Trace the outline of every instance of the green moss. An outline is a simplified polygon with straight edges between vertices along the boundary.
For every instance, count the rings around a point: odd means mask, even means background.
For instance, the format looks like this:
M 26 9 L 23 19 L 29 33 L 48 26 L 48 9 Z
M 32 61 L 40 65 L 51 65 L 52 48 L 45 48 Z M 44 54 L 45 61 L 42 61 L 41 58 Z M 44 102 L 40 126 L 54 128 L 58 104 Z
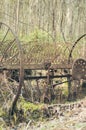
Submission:
M 21 108 L 25 110 L 25 111 L 29 110 L 32 111 L 36 110 L 41 109 L 41 106 L 42 108 L 43 104 L 35 104 L 25 101 L 22 97 L 20 103 Z
M 44 105 L 45 104 L 36 104 L 25 101 L 24 98 L 21 98 L 20 101 L 19 105 L 21 105 L 19 107 L 23 109 L 24 113 L 24 117 L 27 118 L 27 114 L 29 111 L 29 117 L 28 118 L 36 119 L 40 118 L 41 114 L 41 110 Z

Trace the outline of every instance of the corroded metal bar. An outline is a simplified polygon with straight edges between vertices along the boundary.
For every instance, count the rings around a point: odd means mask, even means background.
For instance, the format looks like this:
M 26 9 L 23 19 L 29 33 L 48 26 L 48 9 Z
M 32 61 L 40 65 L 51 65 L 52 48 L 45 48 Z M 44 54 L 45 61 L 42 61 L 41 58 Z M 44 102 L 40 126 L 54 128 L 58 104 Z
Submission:
M 42 64 L 25 64 L 24 67 L 24 69 L 33 70 L 45 70 L 45 66 Z M 72 64 L 52 64 L 50 68 L 51 69 L 71 69 L 72 68 Z M 21 66 L 14 64 L 16 65 L 10 65 L 6 66 L 8 65 L 1 67 L 0 66 L 0 70 L 3 69 L 7 70 L 5 69 L 10 70 L 19 69 L 20 67 Z
M 28 79 L 30 80 L 37 79 L 46 79 L 48 77 L 46 76 L 28 76 L 24 77 L 25 80 L 29 80 Z M 66 75 L 57 75 L 51 76 L 49 77 L 50 79 L 57 78 L 62 78 L 69 77 L 73 76 L 68 74 Z

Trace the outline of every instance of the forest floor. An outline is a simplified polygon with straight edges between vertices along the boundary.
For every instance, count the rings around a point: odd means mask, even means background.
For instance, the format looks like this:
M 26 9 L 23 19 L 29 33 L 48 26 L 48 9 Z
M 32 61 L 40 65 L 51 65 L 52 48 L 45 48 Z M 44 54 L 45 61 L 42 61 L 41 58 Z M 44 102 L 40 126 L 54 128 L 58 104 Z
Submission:
M 75 103 L 75 107 L 66 108 L 68 109 L 61 111 L 63 110 L 61 110 L 59 115 L 57 116 L 56 117 L 57 112 L 55 115 L 56 116 L 49 117 L 51 118 L 46 118 L 45 120 L 36 122 L 32 120 L 28 120 L 30 121 L 28 123 L 24 122 L 21 123 L 16 126 L 12 127 L 13 128 L 9 127 L 8 129 L 2 129 L 5 130 L 86 130 L 86 98 L 84 98 L 84 99 L 77 102 L 75 102 Z M 73 107 L 74 104 L 74 103 L 70 103 L 72 104 Z
M 33 126 L 31 129 L 29 126 L 29 130 L 86 130 L 86 100 L 85 100 L 83 105 L 77 108 L 75 108 L 67 112 L 67 111 L 63 113 L 63 114 L 58 117 L 58 119 L 54 118 L 52 118 L 42 123 L 39 122 L 37 126 Z

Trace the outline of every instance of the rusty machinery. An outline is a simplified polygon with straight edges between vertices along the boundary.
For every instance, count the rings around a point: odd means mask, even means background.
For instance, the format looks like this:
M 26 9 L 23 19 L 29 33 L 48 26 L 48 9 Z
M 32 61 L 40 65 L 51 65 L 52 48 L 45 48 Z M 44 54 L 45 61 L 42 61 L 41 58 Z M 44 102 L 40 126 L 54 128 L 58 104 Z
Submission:
M 75 56 L 77 51 L 79 57 L 77 58 L 78 57 L 73 58 L 74 50 L 75 49 L 77 44 L 80 40 L 86 36 L 86 34 L 82 35 L 72 46 L 72 47 L 67 55 L 69 55 L 68 60 L 62 61 L 62 59 L 65 59 L 61 57 L 61 62 L 53 63 L 53 60 L 50 61 L 46 60 L 45 62 L 45 60 L 40 63 L 37 62 L 32 64 L 33 63 L 31 62 L 34 61 L 34 57 L 32 61 L 31 60 L 31 59 L 28 62 L 28 56 L 26 59 L 27 62 L 25 62 L 24 51 L 21 46 L 20 42 L 17 37 L 9 26 L 4 23 L 0 22 L 0 73 L 2 73 L 8 71 L 12 73 L 16 71 L 17 72 L 17 76 L 15 76 L 15 72 L 13 77 L 6 76 L 7 79 L 13 78 L 11 79 L 16 80 L 18 81 L 18 90 L 17 94 L 13 103 L 13 109 L 15 105 L 14 105 L 18 98 L 21 91 L 21 88 L 23 83 L 23 79 L 27 80 L 40 79 L 47 79 L 47 85 L 50 84 L 51 84 L 51 79 L 56 78 L 67 78 L 67 81 L 64 81 L 56 84 L 52 84 L 52 86 L 53 86 L 67 82 L 69 82 L 73 80 L 78 80 L 82 79 L 86 80 L 86 57 L 84 58 L 80 58 L 81 54 L 79 51 L 75 50 Z M 47 70 L 47 75 L 42 76 L 44 75 L 34 76 L 28 75 L 29 70 Z M 56 70 L 63 70 L 61 71 L 65 73 L 63 73 L 55 75 L 54 74 Z M 60 54 L 56 55 L 56 57 L 59 61 L 59 55 Z M 86 54 L 83 55 L 86 56 Z M 54 60 L 56 59 L 54 58 L 53 58 Z M 26 74 L 23 73 L 26 72 Z M 32 56 L 30 56 L 31 57 L 32 59 Z M 64 57 L 64 54 L 63 55 Z

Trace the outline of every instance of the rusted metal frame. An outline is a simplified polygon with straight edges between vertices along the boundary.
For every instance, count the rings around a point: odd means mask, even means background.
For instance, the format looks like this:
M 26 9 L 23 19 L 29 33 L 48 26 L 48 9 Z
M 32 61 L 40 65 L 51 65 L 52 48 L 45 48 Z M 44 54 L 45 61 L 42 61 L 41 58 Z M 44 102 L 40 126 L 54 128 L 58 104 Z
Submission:
M 13 44 L 11 46 L 9 45 L 9 48 L 6 48 L 6 50 L 4 50 L 4 54 L 2 54 L 3 55 L 1 59 L 1 62 L 3 61 L 5 55 L 9 49 L 10 50 L 12 48 Z M 10 44 L 13 43 L 15 41 L 15 39 L 13 41 L 10 42 Z M 7 61 L 10 60 L 10 59 L 7 59 Z M 12 58 L 11 59 L 12 59 Z
M 40 79 L 47 79 L 47 77 L 48 76 L 27 76 L 23 78 L 26 80 L 32 80 L 37 79 L 35 80 Z M 68 74 L 66 75 L 61 75 L 49 76 L 48 79 L 49 77 L 48 81 L 49 79 L 58 78 L 64 78 L 73 76 Z
M 23 62 L 24 70 L 45 70 L 45 66 L 42 64 L 24 64 Z M 63 64 L 65 65 L 61 64 L 52 64 L 50 68 L 51 69 L 72 69 L 72 64 Z M 8 70 L 12 70 L 15 69 L 13 70 L 18 69 L 20 68 L 18 64 L 15 64 L 11 66 L 7 65 L 2 67 L 4 70 L 4 68 Z M 12 58 L 13 58 L 13 57 L 12 56 Z M 10 60 L 10 59 L 9 58 L 9 60 Z
M 5 50 L 5 53 L 12 48 L 13 44 L 15 40 L 14 38 L 13 40 L 9 42 L 9 44 Z
M 78 38 L 73 45 L 70 52 L 68 59 L 68 63 L 70 63 L 70 59 L 72 58 L 72 54 L 75 47 L 80 40 L 86 36 L 86 34 L 84 34 Z
M 66 83 L 73 81 L 72 77 L 70 80 L 68 80 L 55 84 L 53 84 L 53 88 L 54 87 L 61 84 Z M 70 77 L 72 76 L 71 74 Z
M 8 29 L 4 37 L 0 43 L 0 46 L 2 46 L 2 44 L 4 41 L 10 29 L 8 26 Z M 3 23 L 1 21 L 0 24 L 0 29 Z M 1 50 L 2 56 L 3 54 Z
M 67 77 L 68 85 L 68 100 L 71 100 L 71 86 L 72 84 L 71 83 L 73 79 L 72 80 L 70 76 Z
M 9 27 L 4 37 L 1 42 L 2 43 L 3 43 L 10 29 Z
M 13 58 L 17 56 L 18 54 L 18 52 L 13 55 L 13 56 L 6 60 L 6 62 L 10 61 L 9 62 L 11 61 L 12 63 Z M 18 68 L 19 70 L 19 67 Z M 11 69 L 11 68 L 10 67 L 10 69 Z
M 70 51 L 68 59 L 68 64 L 70 64 L 72 56 L 73 51 L 76 46 L 80 40 L 86 36 L 86 34 L 84 34 L 78 38 L 73 45 Z M 69 90 L 68 100 L 72 99 L 71 98 L 71 91 L 70 93 L 71 88 L 71 84 L 70 77 L 68 77 L 67 80 L 69 81 L 68 84 L 68 92 Z M 78 67 L 78 66 L 77 65 L 77 67 Z M 73 80 L 73 77 L 72 78 Z
M 86 60 L 81 58 L 80 58 L 76 60 L 73 65 L 72 70 L 72 78 L 75 80 L 80 80 L 81 79 L 86 80 Z
M 8 30 L 2 41 L 3 42 L 7 35 L 9 31 L 10 30 L 13 35 L 16 39 L 15 42 L 16 40 L 15 44 L 17 45 L 19 52 L 20 64 L 20 68 L 19 66 L 20 71 L 19 84 L 17 93 L 12 104 L 11 113 L 9 114 L 13 115 L 16 105 L 18 99 L 21 92 L 21 90 L 23 83 L 24 75 L 23 62 L 23 53 L 22 48 L 20 42 L 15 34 L 12 30 L 7 24 L 0 22 L 0 25 L 3 25 L 7 27 L 8 29 Z
M 17 93 L 12 104 L 12 108 L 11 115 L 14 114 L 14 110 L 16 106 L 16 104 L 20 95 L 22 86 L 23 85 L 24 75 L 23 61 L 23 53 L 22 48 L 20 42 L 17 37 L 15 35 L 14 33 L 14 35 L 16 38 L 16 42 L 19 44 L 17 44 L 18 46 L 20 58 L 20 71 L 19 84 Z
M 40 99 L 41 93 L 38 81 L 38 79 L 36 79 L 37 86 L 38 98 L 38 102 L 40 102 Z

